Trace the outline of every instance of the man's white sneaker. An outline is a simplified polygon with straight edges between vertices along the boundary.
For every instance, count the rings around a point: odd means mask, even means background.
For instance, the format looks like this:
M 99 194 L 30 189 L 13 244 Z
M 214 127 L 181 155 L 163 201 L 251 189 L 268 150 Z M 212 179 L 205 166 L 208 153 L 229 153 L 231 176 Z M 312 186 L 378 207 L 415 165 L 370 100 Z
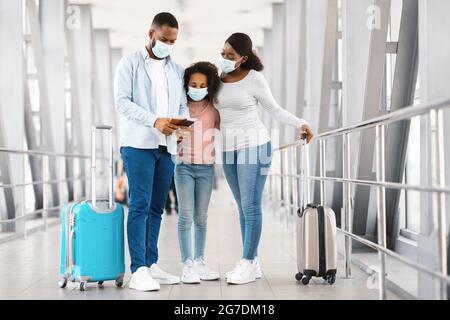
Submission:
M 194 264 L 192 260 L 188 260 L 184 265 L 182 273 L 182 277 L 181 280 L 183 283 L 190 284 L 198 284 L 202 281 L 201 280 L 194 267 Z
M 227 279 L 227 283 L 232 284 L 245 284 L 256 281 L 255 272 L 255 268 L 252 262 L 244 259 L 242 259 L 233 272 Z
M 160 287 L 159 283 L 154 280 L 150 275 L 147 267 L 141 267 L 134 273 L 133 273 L 129 284 L 129 288 L 134 290 L 143 291 L 155 291 L 160 289 Z
M 199 259 L 194 261 L 194 267 L 196 272 L 199 276 L 202 281 L 212 281 L 220 279 L 220 275 L 217 271 L 213 271 L 207 266 L 206 265 L 203 259 Z
M 155 264 L 153 264 L 148 270 L 150 276 L 160 284 L 163 285 L 171 285 L 180 283 L 181 279 L 177 276 L 169 274 L 166 272 L 162 270 Z
M 253 261 L 253 264 L 255 268 L 255 278 L 258 279 L 262 278 L 262 272 L 260 264 L 258 259 L 256 257 Z M 237 266 L 233 270 L 226 273 L 226 278 L 227 278 L 233 273 Z

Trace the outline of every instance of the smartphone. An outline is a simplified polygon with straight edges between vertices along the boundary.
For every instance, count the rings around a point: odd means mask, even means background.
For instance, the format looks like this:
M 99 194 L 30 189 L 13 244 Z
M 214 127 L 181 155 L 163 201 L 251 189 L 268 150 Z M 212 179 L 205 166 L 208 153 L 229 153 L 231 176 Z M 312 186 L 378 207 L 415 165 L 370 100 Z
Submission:
M 197 120 L 197 119 L 188 118 L 182 117 L 174 117 L 176 118 L 172 118 L 170 122 L 175 125 L 185 127 L 189 127 L 193 125 Z

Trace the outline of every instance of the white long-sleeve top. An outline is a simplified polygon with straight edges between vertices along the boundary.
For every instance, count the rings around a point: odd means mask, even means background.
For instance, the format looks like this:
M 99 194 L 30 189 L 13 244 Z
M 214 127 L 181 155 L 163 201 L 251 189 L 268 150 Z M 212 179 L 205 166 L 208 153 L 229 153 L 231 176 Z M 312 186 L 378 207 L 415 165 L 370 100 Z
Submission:
M 218 94 L 217 99 L 216 107 L 220 113 L 221 121 L 220 129 L 222 137 L 222 151 L 227 152 L 263 145 L 270 141 L 270 136 L 267 129 L 260 119 L 258 113 L 259 105 L 270 113 L 273 119 L 298 128 L 307 123 L 304 119 L 300 119 L 281 107 L 275 100 L 268 84 L 263 75 L 255 70 L 251 70 L 245 78 L 237 82 L 231 83 L 222 83 L 222 87 Z

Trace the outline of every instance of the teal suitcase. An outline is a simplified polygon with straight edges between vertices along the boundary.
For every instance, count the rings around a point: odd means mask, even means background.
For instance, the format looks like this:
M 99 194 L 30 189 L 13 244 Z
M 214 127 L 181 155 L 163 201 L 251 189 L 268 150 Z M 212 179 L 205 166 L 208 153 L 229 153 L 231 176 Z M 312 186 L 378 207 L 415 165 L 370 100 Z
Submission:
M 100 286 L 105 281 L 114 281 L 117 287 L 122 287 L 125 272 L 124 241 L 124 208 L 119 204 L 113 202 L 112 188 L 113 166 L 113 153 L 111 150 L 109 174 L 110 173 L 109 200 L 96 200 L 96 162 L 95 151 L 92 155 L 92 200 L 72 203 L 67 205 L 62 209 L 61 218 L 62 222 L 61 235 L 60 281 L 59 285 L 62 289 L 67 286 L 68 281 L 78 282 L 80 291 L 85 291 L 88 282 L 97 282 Z M 92 150 L 96 150 L 95 143 L 95 135 L 97 130 L 107 130 L 110 134 L 110 141 L 112 147 L 112 127 L 104 126 L 94 126 L 92 130 Z

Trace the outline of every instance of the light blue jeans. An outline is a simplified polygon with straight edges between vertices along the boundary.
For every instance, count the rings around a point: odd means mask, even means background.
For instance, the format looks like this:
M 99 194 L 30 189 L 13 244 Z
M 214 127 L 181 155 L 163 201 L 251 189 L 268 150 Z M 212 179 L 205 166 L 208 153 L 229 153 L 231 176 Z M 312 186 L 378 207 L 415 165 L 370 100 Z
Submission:
M 258 254 L 258 249 L 262 228 L 262 196 L 267 176 L 271 165 L 272 157 L 272 147 L 270 141 L 268 143 L 257 147 L 247 148 L 230 152 L 223 152 L 223 167 L 225 176 L 238 206 L 240 218 L 240 223 L 243 245 L 243 254 L 242 258 L 253 261 Z
M 214 165 L 178 163 L 176 167 L 175 172 L 175 182 L 177 193 L 179 208 L 179 214 L 178 231 L 181 254 L 181 258 L 183 263 L 190 259 L 195 260 L 204 258 L 207 228 L 208 208 L 213 187 L 214 173 Z M 194 222 L 194 235 L 195 251 L 193 256 L 192 249 L 191 227 Z

